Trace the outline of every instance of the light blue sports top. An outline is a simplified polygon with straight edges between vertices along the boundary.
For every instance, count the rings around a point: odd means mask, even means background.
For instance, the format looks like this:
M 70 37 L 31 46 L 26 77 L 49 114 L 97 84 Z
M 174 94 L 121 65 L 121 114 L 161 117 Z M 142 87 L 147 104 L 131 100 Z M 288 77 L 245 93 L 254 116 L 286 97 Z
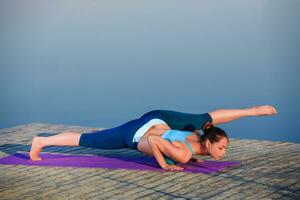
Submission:
M 185 143 L 189 148 L 193 156 L 195 154 L 190 143 L 186 141 L 186 137 L 193 133 L 191 132 L 185 131 L 173 130 L 167 130 L 161 137 L 171 142 L 174 141 L 180 141 Z M 176 164 L 176 162 L 172 160 L 167 156 L 164 156 L 167 163 L 172 165 Z

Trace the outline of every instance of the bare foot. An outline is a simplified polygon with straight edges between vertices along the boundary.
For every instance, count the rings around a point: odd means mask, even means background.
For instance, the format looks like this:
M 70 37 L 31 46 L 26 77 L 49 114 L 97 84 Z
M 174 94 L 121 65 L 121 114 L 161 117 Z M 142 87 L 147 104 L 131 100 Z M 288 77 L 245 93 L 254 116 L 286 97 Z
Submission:
M 34 136 L 36 137 L 33 137 L 31 148 L 29 155 L 30 155 L 30 159 L 36 161 L 41 160 L 43 159 L 39 157 L 38 154 L 39 154 L 43 147 L 41 143 L 41 141 L 42 137 Z
M 277 114 L 277 110 L 272 106 L 267 105 L 264 105 L 260 106 L 255 106 L 251 107 L 251 109 L 255 115 L 273 115 Z

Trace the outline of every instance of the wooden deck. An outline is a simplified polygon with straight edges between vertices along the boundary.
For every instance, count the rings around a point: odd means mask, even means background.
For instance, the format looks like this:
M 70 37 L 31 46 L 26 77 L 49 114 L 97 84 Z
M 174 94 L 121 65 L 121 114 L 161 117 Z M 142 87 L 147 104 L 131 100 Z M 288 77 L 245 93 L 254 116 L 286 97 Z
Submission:
M 0 199 L 24 199 L 149 199 L 300 199 L 300 144 L 284 142 L 277 142 L 253 140 L 243 140 L 231 138 L 227 154 L 223 160 L 241 162 L 241 166 L 227 169 L 219 173 L 211 174 L 196 174 L 180 172 L 158 172 L 86 168 L 56 167 L 22 166 L 18 165 L 0 165 Z M 86 127 L 58 125 L 52 124 L 33 123 L 0 130 L 0 157 L 19 152 L 29 152 L 32 138 L 34 135 L 49 136 L 64 131 L 72 131 L 85 132 L 99 129 Z M 46 148 L 41 152 L 90 155 L 144 156 L 139 152 L 130 149 L 112 150 L 104 150 L 79 147 L 53 147 Z

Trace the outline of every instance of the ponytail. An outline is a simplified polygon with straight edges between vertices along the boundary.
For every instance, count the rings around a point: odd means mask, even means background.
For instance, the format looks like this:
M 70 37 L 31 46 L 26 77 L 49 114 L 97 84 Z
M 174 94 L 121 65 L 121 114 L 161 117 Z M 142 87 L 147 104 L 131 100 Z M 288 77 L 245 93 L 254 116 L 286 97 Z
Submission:
M 204 125 L 203 130 L 204 135 L 201 135 L 201 142 L 204 147 L 204 141 L 208 140 L 212 143 L 219 142 L 222 138 L 226 138 L 229 142 L 229 139 L 227 135 L 224 130 L 213 125 Z

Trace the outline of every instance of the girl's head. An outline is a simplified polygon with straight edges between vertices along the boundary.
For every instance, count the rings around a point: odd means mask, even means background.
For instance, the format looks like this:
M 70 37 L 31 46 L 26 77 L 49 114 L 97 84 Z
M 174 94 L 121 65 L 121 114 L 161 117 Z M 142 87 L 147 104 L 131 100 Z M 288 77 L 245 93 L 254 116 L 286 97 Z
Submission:
M 227 147 L 229 142 L 229 139 L 226 133 L 221 129 L 212 125 L 210 125 L 203 128 L 204 135 L 201 135 L 201 142 L 202 146 L 213 159 L 218 160 L 222 159 L 224 156 L 226 152 Z

